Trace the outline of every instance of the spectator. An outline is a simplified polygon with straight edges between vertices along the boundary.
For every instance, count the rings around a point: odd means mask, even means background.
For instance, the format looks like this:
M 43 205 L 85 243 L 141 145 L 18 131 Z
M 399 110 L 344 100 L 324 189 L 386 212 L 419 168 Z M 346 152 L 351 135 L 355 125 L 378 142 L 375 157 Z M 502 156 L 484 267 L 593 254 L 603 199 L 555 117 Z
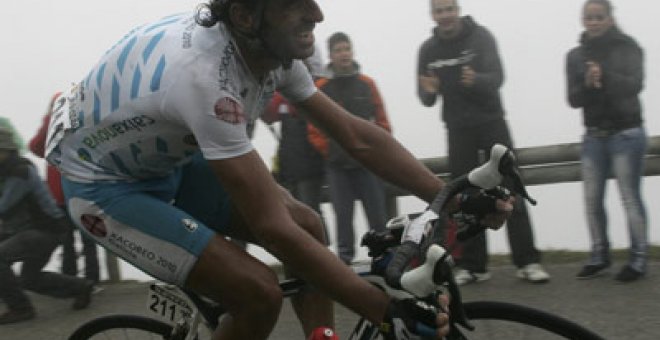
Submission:
M 69 227 L 62 241 L 62 262 L 61 273 L 74 276 L 78 275 L 77 262 L 78 254 L 75 246 L 74 225 L 69 222 Z M 95 283 L 99 283 L 99 268 L 96 243 L 91 238 L 79 233 L 83 247 L 83 251 L 85 262 L 85 277 Z M 43 118 L 42 124 L 37 133 L 30 141 L 28 146 L 31 152 L 37 156 L 43 158 L 44 156 L 45 143 L 53 105 L 60 93 L 58 92 L 52 98 L 49 104 L 48 109 Z M 61 184 L 61 175 L 55 166 L 48 164 L 46 174 L 48 186 L 53 197 L 57 205 L 66 213 L 67 211 Z
M 325 180 L 325 173 L 323 157 L 309 142 L 307 127 L 307 121 L 302 115 L 298 113 L 296 107 L 286 100 L 278 91 L 266 107 L 261 119 L 268 124 L 272 124 L 277 121 L 281 122 L 280 129 L 279 144 L 276 156 L 275 172 L 279 182 L 290 191 L 294 198 L 299 200 L 321 214 L 321 190 Z M 312 75 L 316 79 L 322 75 L 322 61 L 317 47 L 311 58 L 305 59 L 305 64 Z
M 437 25 L 433 31 L 433 36 L 426 40 L 420 48 L 418 64 L 418 95 L 424 106 L 433 106 L 438 96 L 442 97 L 442 117 L 447 130 L 449 167 L 453 177 L 460 176 L 485 161 L 491 147 L 497 143 L 513 147 L 500 98 L 499 89 L 503 82 L 503 71 L 494 37 L 486 28 L 478 24 L 469 16 L 460 17 L 460 7 L 457 0 L 431 0 L 431 16 Z M 540 255 L 534 244 L 532 227 L 524 200 L 518 196 L 514 211 L 508 222 L 507 232 L 511 249 L 513 262 L 518 269 L 516 274 L 519 278 L 535 283 L 547 282 L 550 277 L 539 263 Z M 464 244 L 455 275 L 459 284 L 489 280 L 491 276 L 487 268 L 488 258 L 486 234 L 481 233 Z
M 643 87 L 643 51 L 633 38 L 623 33 L 617 26 L 613 17 L 611 3 L 606 0 L 587 0 L 582 11 L 582 20 L 585 30 L 580 37 L 580 45 L 569 52 L 567 58 L 568 101 L 573 108 L 582 108 L 583 122 L 586 129 L 583 139 L 581 160 L 587 221 L 591 237 L 591 255 L 586 264 L 577 275 L 577 279 L 588 279 L 600 274 L 611 265 L 610 248 L 607 232 L 607 218 L 604 203 L 606 180 L 612 173 L 617 181 L 627 219 L 631 243 L 629 261 L 614 278 L 622 282 L 634 281 L 645 275 L 647 267 L 648 230 L 646 213 L 640 189 L 644 161 L 647 145 L 647 137 L 643 122 L 639 94 Z
M 384 189 L 381 181 L 351 157 L 333 139 L 328 139 L 317 129 L 310 124 L 310 138 L 315 147 L 326 157 L 326 172 L 331 201 L 336 215 L 337 243 L 339 257 L 347 264 L 352 262 L 355 254 L 355 246 L 353 221 L 354 203 L 356 199 L 360 199 L 367 217 L 369 228 L 379 230 L 384 229 L 387 217 Z M 328 48 L 331 60 L 327 68 L 327 77 L 317 81 L 317 88 L 355 116 L 374 123 L 387 131 L 392 132 L 380 94 L 373 80 L 360 72 L 359 65 L 354 61 L 352 43 L 346 33 L 338 32 L 328 38 Z
M 13 135 L 13 138 L 14 142 L 18 147 L 19 152 L 23 152 L 25 149 L 25 144 L 20 134 L 18 134 L 11 122 L 8 118 L 0 116 L 0 127 L 3 127 L 9 129 Z
M 11 131 L 5 128 L 0 128 L 0 220 L 0 298 L 8 305 L 8 310 L 0 316 L 0 324 L 8 324 L 28 320 L 35 317 L 34 307 L 22 288 L 33 290 L 38 293 L 58 297 L 74 297 L 72 308 L 77 309 L 85 308 L 90 304 L 93 282 L 72 276 L 42 271 L 53 251 L 59 245 L 62 234 L 69 227 L 65 215 L 55 204 L 32 163 L 28 160 L 19 156 Z M 15 275 L 11 267 L 14 262 L 23 262 L 21 270 L 20 281 Z

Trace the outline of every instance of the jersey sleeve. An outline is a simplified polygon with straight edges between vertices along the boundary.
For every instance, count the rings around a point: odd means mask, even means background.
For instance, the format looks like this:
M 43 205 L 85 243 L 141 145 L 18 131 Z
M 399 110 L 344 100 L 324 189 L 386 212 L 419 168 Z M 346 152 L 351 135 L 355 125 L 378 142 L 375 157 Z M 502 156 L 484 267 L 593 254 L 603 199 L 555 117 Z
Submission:
M 287 70 L 282 70 L 278 82 L 278 89 L 287 100 L 293 103 L 301 102 L 310 97 L 317 91 L 317 89 L 313 81 L 312 77 L 307 68 L 301 60 L 294 60 L 291 68 Z

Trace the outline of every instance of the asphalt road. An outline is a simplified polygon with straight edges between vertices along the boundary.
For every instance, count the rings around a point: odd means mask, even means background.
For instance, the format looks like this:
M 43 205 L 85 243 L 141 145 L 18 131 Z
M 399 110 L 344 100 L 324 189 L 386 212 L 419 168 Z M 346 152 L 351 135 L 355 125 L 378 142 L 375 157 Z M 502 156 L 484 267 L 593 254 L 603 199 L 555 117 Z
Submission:
M 573 278 L 581 265 L 577 263 L 545 266 L 553 278 L 548 284 L 535 285 L 520 281 L 514 277 L 514 269 L 510 266 L 492 267 L 493 277 L 490 281 L 463 287 L 462 291 L 466 301 L 483 300 L 492 300 L 512 302 L 534 307 L 563 316 L 595 331 L 607 339 L 648 340 L 660 338 L 660 260 L 651 262 L 648 277 L 634 283 L 622 284 L 613 281 L 612 275 L 586 281 L 579 281 Z M 37 319 L 17 324 L 0 326 L 0 340 L 16 339 L 27 340 L 66 339 L 69 334 L 82 323 L 98 316 L 116 313 L 149 315 L 147 307 L 147 286 L 143 283 L 128 282 L 103 286 L 103 290 L 95 294 L 91 307 L 82 311 L 71 311 L 71 301 L 31 294 L 38 311 Z M 279 322 L 271 338 L 284 340 L 304 338 L 289 304 L 285 303 Z M 357 319 L 356 315 L 337 305 L 336 312 L 337 331 L 343 340 L 350 332 Z M 0 304 L 0 310 L 4 310 L 4 306 Z

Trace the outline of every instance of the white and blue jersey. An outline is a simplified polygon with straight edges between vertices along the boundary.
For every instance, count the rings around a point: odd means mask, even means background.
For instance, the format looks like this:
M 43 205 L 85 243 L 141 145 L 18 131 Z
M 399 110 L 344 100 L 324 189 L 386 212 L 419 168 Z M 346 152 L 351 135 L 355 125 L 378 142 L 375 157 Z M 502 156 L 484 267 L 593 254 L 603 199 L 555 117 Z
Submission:
M 108 51 L 84 79 L 55 101 L 46 144 L 47 159 L 58 167 L 63 175 L 63 185 L 71 217 L 78 226 L 106 248 L 159 279 L 183 285 L 192 267 L 213 235 L 228 225 L 230 201 L 204 160 L 226 159 L 243 155 L 253 149 L 245 125 L 259 116 L 275 91 L 280 91 L 292 102 L 303 101 L 317 91 L 302 61 L 295 61 L 289 70 L 279 68 L 257 80 L 250 72 L 228 30 L 221 24 L 208 28 L 197 25 L 192 15 L 175 15 L 133 30 Z
M 206 159 L 221 159 L 239 156 L 253 150 L 246 132 L 246 123 L 257 118 L 276 90 L 280 91 L 293 102 L 304 100 L 317 91 L 310 76 L 302 61 L 296 61 L 290 70 L 276 69 L 258 81 L 248 69 L 227 29 L 221 24 L 208 28 L 197 25 L 192 15 L 175 15 L 133 30 L 107 52 L 89 74 L 58 102 L 51 124 L 51 138 L 48 142 L 49 160 L 57 165 L 67 178 L 83 182 L 100 180 L 143 179 L 161 177 L 171 172 L 173 168 L 187 161 L 196 150 L 200 149 Z

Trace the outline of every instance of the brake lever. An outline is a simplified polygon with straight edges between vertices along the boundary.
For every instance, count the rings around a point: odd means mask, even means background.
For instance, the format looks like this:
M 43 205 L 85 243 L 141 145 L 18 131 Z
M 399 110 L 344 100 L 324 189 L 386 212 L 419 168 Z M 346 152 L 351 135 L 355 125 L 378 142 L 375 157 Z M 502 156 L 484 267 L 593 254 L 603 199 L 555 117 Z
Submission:
M 495 187 L 501 184 L 504 178 L 510 179 L 512 183 L 512 190 L 527 200 L 533 205 L 537 205 L 537 201 L 530 196 L 523 183 L 521 175 L 516 166 L 516 158 L 512 151 L 500 144 L 495 144 L 491 149 L 491 153 L 489 161 L 469 172 L 468 177 L 469 182 L 473 185 L 487 190 Z
M 512 190 L 521 196 L 534 206 L 537 205 L 537 201 L 531 197 L 527 191 L 525 186 L 522 180 L 522 176 L 519 171 L 516 165 L 516 161 L 515 156 L 511 150 L 507 150 L 506 154 L 500 161 L 499 167 L 499 171 L 511 180 Z

